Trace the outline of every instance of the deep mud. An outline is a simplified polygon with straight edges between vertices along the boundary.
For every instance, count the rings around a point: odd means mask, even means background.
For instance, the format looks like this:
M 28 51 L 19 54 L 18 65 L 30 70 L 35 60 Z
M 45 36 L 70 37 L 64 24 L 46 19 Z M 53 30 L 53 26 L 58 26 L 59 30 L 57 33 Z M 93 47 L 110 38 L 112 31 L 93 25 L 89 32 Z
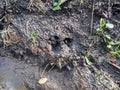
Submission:
M 1 34 L 0 43 L 0 85 L 1 83 L 0 89 L 3 90 L 119 90 L 120 82 L 120 69 L 114 66 L 109 63 L 112 59 L 111 55 L 104 49 L 104 45 L 100 44 L 100 37 L 97 35 L 95 30 L 99 27 L 100 18 L 105 18 L 106 21 L 114 24 L 115 27 L 106 33 L 110 34 L 114 40 L 116 37 L 120 38 L 120 0 L 95 0 L 94 4 L 94 8 L 93 25 L 91 32 L 91 24 L 92 4 L 92 0 L 86 0 L 82 3 L 80 3 L 80 0 L 69 0 L 62 5 L 62 10 L 58 11 L 52 11 L 52 6 L 54 2 L 53 0 L 9 0 L 0 0 L 0 30 L 5 33 L 3 37 Z M 93 65 L 89 66 L 86 64 L 84 56 L 88 51 L 93 56 L 94 60 Z M 48 78 L 47 82 L 41 86 L 38 81 L 42 77 Z M 35 43 L 32 39 L 33 32 L 38 34 Z M 120 67 L 120 58 L 116 58 L 115 61 L 117 66 Z M 43 76 L 40 76 L 44 70 Z M 1 58 L 5 56 L 7 58 Z

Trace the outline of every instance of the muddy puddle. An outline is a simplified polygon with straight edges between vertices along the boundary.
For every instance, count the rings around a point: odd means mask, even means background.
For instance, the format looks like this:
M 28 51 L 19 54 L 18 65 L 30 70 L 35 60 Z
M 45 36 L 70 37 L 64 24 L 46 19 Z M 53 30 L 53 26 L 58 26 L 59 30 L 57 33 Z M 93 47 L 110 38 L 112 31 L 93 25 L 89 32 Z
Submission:
M 94 82 L 94 84 L 96 84 L 98 88 L 104 88 L 101 90 L 109 90 L 105 88 L 110 88 L 110 90 L 118 90 L 118 87 L 109 79 L 105 77 L 104 78 L 102 74 L 100 75 L 99 76 L 99 71 L 96 72 L 96 76 L 93 77 L 93 75 L 87 68 L 85 69 L 76 69 L 68 73 L 66 70 L 63 70 L 62 74 L 61 71 L 57 70 L 54 70 L 50 72 L 44 72 L 44 77 L 47 77 L 48 79 L 48 80 L 44 85 L 40 85 L 38 82 L 38 81 L 40 78 L 41 71 L 43 71 L 43 69 L 36 65 L 30 64 L 29 62 L 29 64 L 23 61 L 18 61 L 14 59 L 10 59 L 2 57 L 0 57 L 0 90 L 80 90 L 93 90 L 89 88 L 94 88 L 94 90 L 97 90 L 93 85 L 92 87 L 92 85 L 88 87 L 89 82 L 87 82 L 88 78 L 90 78 L 91 82 L 97 76 L 98 79 L 99 77 L 101 81 L 101 77 L 105 79 L 104 80 L 100 82 L 102 82 L 103 85 L 105 80 L 111 82 L 105 87 L 102 86 L 102 85 L 99 87 L 97 82 Z M 74 84 L 75 82 L 79 84 L 78 86 L 74 86 Z M 79 74 L 76 72 L 78 72 L 82 75 L 77 75 Z M 78 78 L 82 78 L 80 80 L 80 82 Z M 84 72 L 86 69 L 87 73 Z M 61 83 L 66 82 L 63 84 Z M 84 73 L 83 75 L 81 74 Z M 85 75 L 87 76 L 84 76 Z M 114 88 L 116 89 L 113 89 Z
M 15 70 L 16 66 L 16 65 L 19 63 L 14 60 L 12 60 L 5 58 L 0 57 L 0 90 L 27 90 L 25 86 L 24 87 L 24 83 L 21 77 L 19 77 L 21 76 L 17 74 Z

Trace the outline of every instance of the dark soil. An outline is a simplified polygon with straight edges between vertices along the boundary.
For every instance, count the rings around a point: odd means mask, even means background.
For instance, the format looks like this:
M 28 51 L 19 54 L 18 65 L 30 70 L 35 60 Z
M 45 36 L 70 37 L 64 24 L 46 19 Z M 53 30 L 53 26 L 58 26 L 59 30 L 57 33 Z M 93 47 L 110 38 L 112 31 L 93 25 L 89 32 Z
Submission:
M 0 43 L 0 90 L 119 90 L 120 84 L 120 58 L 114 58 L 115 67 L 111 62 L 113 58 L 104 47 L 104 44 L 100 44 L 100 37 L 96 34 L 96 30 L 99 26 L 100 19 L 103 18 L 108 22 L 112 23 L 116 26 L 107 32 L 107 34 L 111 35 L 113 39 L 120 38 L 120 0 L 97 0 L 93 3 L 93 0 L 83 0 L 84 2 L 80 4 L 80 0 L 69 0 L 62 5 L 62 9 L 58 11 L 52 11 L 52 6 L 55 0 L 0 0 L 0 31 L 5 33 L 1 34 Z M 93 65 L 87 65 L 84 57 L 88 51 L 93 58 Z M 42 85 L 38 84 L 39 78 L 45 77 L 48 79 L 47 82 Z M 38 35 L 36 38 L 35 42 L 33 42 L 32 37 L 33 33 L 37 33 Z M 91 23 L 93 5 L 94 4 L 93 24 L 91 28 Z M 44 70 L 45 70 L 42 77 L 41 75 Z

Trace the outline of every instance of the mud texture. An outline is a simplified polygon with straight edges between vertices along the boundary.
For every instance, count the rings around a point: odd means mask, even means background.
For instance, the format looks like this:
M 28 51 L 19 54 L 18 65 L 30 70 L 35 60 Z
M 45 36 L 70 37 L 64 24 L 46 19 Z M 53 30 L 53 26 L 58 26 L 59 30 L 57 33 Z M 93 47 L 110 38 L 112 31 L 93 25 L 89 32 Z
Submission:
M 108 63 L 112 60 L 112 56 L 104 49 L 104 45 L 100 43 L 100 37 L 96 33 L 96 29 L 99 25 L 100 18 L 104 18 L 107 22 L 113 23 L 115 26 L 114 28 L 106 32 L 106 33 L 111 35 L 113 39 L 120 38 L 120 0 L 95 0 L 94 4 L 93 27 L 91 27 L 91 21 L 93 5 L 93 0 L 83 0 L 84 2 L 82 4 L 82 0 L 69 0 L 62 5 L 62 9 L 59 11 L 53 11 L 52 6 L 54 2 L 53 0 L 0 0 L 0 29 L 1 33 L 0 44 L 0 57 L 1 55 L 0 63 L 0 67 L 4 69 L 0 69 L 0 76 L 5 75 L 5 80 L 0 79 L 0 84 L 4 81 L 6 87 L 2 90 L 10 90 L 6 80 L 8 80 L 8 82 L 12 82 L 12 79 L 20 85 L 20 90 L 114 90 L 119 90 L 120 82 L 120 69 L 115 67 Z M 85 60 L 85 56 L 88 51 L 93 58 L 94 58 L 93 65 L 87 65 Z M 38 80 L 43 77 L 45 77 L 48 79 L 46 83 L 42 85 L 38 84 Z M 10 76 L 18 75 L 14 78 L 8 79 L 4 73 L 12 73 Z M 120 58 L 116 58 L 115 61 L 117 66 L 120 67 Z M 15 83 L 13 82 L 10 88 L 17 90 Z M 13 68 L 8 69 L 9 66 Z M 7 58 L 1 58 L 5 56 Z M 21 87 L 26 87 L 23 89 Z M 1 84 L 0 88 L 2 88 Z

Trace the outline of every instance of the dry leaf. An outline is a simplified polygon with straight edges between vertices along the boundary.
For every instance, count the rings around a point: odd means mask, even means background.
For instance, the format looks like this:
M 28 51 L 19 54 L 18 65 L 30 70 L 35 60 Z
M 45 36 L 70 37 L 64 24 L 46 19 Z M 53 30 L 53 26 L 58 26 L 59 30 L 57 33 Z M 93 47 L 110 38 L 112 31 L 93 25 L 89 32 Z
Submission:
M 39 84 L 44 84 L 47 80 L 47 78 L 42 78 L 39 80 Z

